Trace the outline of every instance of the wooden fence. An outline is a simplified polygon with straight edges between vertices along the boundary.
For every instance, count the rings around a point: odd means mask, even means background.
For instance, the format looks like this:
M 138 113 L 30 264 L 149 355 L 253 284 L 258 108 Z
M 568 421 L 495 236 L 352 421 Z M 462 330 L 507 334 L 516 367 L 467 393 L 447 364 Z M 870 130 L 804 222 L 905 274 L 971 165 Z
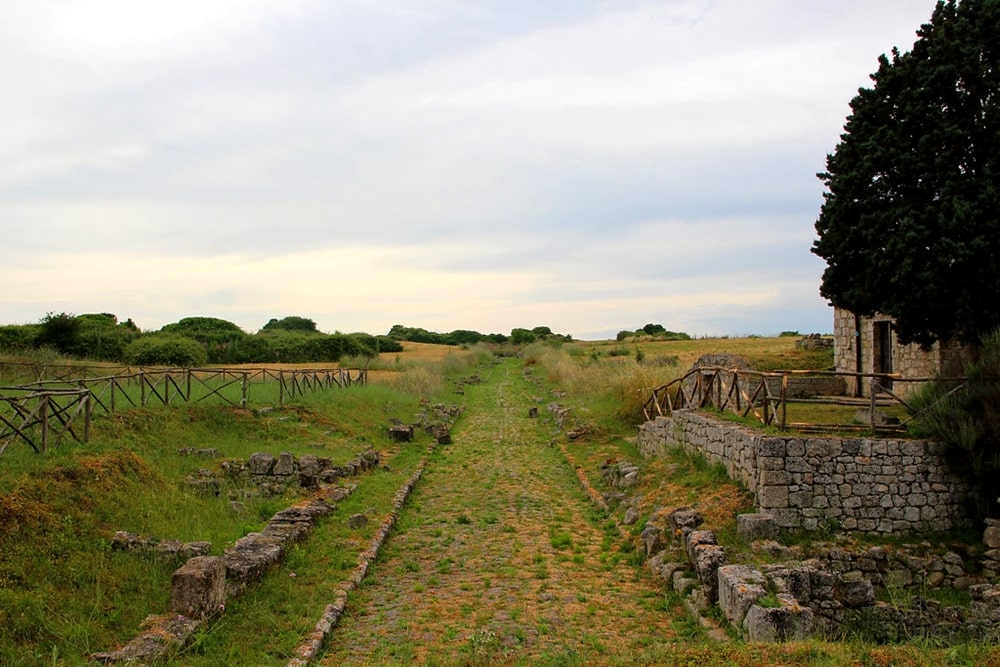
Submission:
M 112 414 L 123 409 L 153 405 L 167 405 L 215 400 L 237 407 L 246 407 L 250 404 L 252 387 L 277 387 L 277 404 L 282 405 L 288 401 L 322 389 L 367 384 L 368 377 L 366 369 L 217 369 L 126 369 L 110 375 L 86 376 L 87 367 L 0 363 L 4 379 L 17 378 L 25 380 L 17 386 L 0 387 L 0 455 L 14 441 L 24 441 L 37 452 L 44 452 L 50 444 L 57 444 L 67 434 L 79 441 L 88 440 L 91 416 L 95 413 Z
M 905 392 L 898 390 L 899 385 L 926 383 L 936 378 L 903 378 L 894 374 L 874 374 L 810 371 L 783 371 L 767 372 L 709 367 L 692 368 L 683 376 L 653 390 L 643 407 L 644 416 L 648 421 L 680 408 L 712 408 L 755 419 L 762 425 L 791 430 L 829 432 L 869 431 L 873 433 L 903 432 L 914 416 L 893 423 L 880 418 L 883 409 L 899 405 L 913 415 L 912 407 L 905 399 Z M 789 420 L 789 405 L 803 404 L 865 408 L 867 423 L 844 423 L 794 422 Z M 808 378 L 852 378 L 866 382 L 869 388 L 869 397 L 857 398 L 840 395 L 811 394 L 807 391 L 790 391 L 790 385 L 804 384 L 801 380 Z M 956 384 L 953 392 L 964 386 L 965 378 L 947 380 Z

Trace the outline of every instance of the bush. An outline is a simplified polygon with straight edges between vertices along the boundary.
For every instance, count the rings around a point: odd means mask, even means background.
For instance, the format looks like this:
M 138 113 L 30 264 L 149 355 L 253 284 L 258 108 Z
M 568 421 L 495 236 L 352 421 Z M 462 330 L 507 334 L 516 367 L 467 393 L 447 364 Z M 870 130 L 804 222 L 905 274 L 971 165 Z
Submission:
M 965 367 L 967 382 L 963 385 L 941 381 L 926 384 L 911 401 L 919 434 L 943 442 L 948 448 L 949 460 L 959 473 L 970 476 L 976 487 L 975 509 L 980 519 L 996 513 L 997 500 L 1000 495 L 1000 331 L 996 331 L 982 339 L 977 359 Z
M 172 366 L 189 368 L 203 366 L 207 361 L 207 354 L 203 346 L 195 340 L 181 336 L 165 334 L 148 334 L 134 340 L 126 347 L 124 354 L 126 362 L 134 365 L 147 366 Z
M 28 325 L 8 325 L 0 326 L 0 352 L 24 352 L 36 347 L 36 342 L 42 326 L 36 324 Z

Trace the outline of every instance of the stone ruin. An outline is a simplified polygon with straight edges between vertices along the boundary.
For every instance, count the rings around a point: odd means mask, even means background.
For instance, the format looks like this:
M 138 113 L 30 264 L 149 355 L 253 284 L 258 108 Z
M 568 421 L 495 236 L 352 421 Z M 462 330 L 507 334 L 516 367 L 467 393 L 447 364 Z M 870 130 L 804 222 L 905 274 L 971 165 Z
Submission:
M 143 623 L 143 631 L 124 647 L 115 651 L 93 654 L 91 660 L 100 664 L 134 663 L 145 664 L 162 658 L 171 651 L 183 647 L 204 623 L 224 611 L 226 603 L 240 594 L 245 588 L 259 580 L 283 559 L 288 548 L 305 537 L 319 519 L 330 513 L 335 505 L 351 494 L 353 488 L 333 486 L 324 489 L 313 497 L 276 513 L 261 531 L 248 534 L 238 540 L 220 556 L 198 555 L 189 559 L 175 571 L 172 577 L 168 614 L 148 616 Z
M 940 554 L 929 552 L 929 543 L 892 549 L 885 547 L 850 549 L 834 544 L 817 544 L 807 559 L 799 547 L 783 547 L 773 540 L 779 530 L 772 517 L 760 514 L 740 515 L 737 522 L 739 535 L 753 544 L 754 551 L 789 559 L 768 565 L 729 564 L 725 548 L 717 543 L 714 531 L 699 529 L 701 517 L 688 506 L 669 511 L 657 509 L 639 538 L 648 558 L 647 566 L 682 595 L 690 612 L 697 615 L 716 604 L 727 621 L 749 641 L 776 641 L 805 640 L 815 637 L 836 638 L 857 630 L 877 641 L 893 641 L 917 637 L 934 637 L 942 640 L 995 641 L 1000 635 L 1000 586 L 982 574 L 974 574 L 961 556 L 953 551 Z M 968 590 L 971 601 L 967 607 L 947 606 L 918 594 L 922 587 L 946 587 Z M 892 605 L 875 599 L 879 588 L 901 592 L 912 587 L 907 606 Z M 666 562 L 666 546 L 683 547 L 686 562 Z M 1000 544 L 1000 522 L 988 525 L 983 541 Z
M 329 514 L 338 503 L 350 495 L 354 488 L 334 484 L 341 478 L 360 474 L 378 467 L 380 457 L 376 450 L 366 450 L 344 465 L 333 465 L 329 459 L 306 455 L 297 458 L 285 451 L 278 456 L 256 452 L 246 461 L 225 461 L 221 466 L 225 479 L 241 483 L 249 482 L 263 489 L 285 488 L 296 483 L 301 487 L 315 489 L 314 496 L 274 514 L 260 532 L 252 532 L 239 539 L 220 556 L 207 555 L 211 548 L 208 542 L 181 543 L 170 540 L 159 541 L 120 530 L 113 540 L 113 548 L 154 554 L 158 557 L 185 560 L 172 576 L 169 613 L 146 617 L 140 634 L 125 646 L 115 651 L 93 654 L 92 661 L 101 664 L 145 664 L 156 660 L 185 645 L 202 625 L 224 611 L 226 602 L 238 596 L 284 559 L 287 549 L 307 536 L 319 519 Z M 198 489 L 218 489 L 202 480 L 216 479 L 210 471 L 200 471 Z
M 450 430 L 452 425 L 462 413 L 464 408 L 460 406 L 447 406 L 443 404 L 436 404 L 432 406 L 424 405 L 414 424 L 404 424 L 400 419 L 395 419 L 389 429 L 388 434 L 393 441 L 400 442 L 409 442 L 413 440 L 417 427 L 432 436 L 437 444 L 448 444 L 452 443 Z

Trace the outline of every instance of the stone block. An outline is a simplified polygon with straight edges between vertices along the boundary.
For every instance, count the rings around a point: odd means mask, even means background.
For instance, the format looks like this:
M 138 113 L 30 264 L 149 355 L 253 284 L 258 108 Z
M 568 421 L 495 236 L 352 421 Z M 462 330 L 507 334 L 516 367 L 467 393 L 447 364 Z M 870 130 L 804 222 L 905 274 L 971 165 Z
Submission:
M 762 607 L 755 604 L 751 606 L 745 618 L 743 625 L 748 640 L 759 642 L 777 642 L 806 640 L 812 637 L 814 629 L 814 618 L 812 610 L 799 604 L 792 599 L 779 596 L 780 607 Z
M 838 580 L 834 586 L 834 597 L 845 606 L 851 608 L 857 608 L 874 604 L 875 600 L 875 593 L 873 584 L 869 580 L 858 575 L 849 573 Z
M 252 455 L 248 461 L 248 468 L 251 475 L 270 475 L 276 461 L 276 459 L 272 454 L 258 452 Z
M 724 547 L 714 544 L 703 544 L 695 547 L 693 563 L 699 579 L 702 583 L 705 597 L 712 604 L 718 600 L 718 569 L 726 563 L 726 556 Z
M 262 577 L 268 569 L 279 562 L 284 557 L 284 541 L 278 538 L 264 535 L 260 533 L 250 533 L 237 541 L 232 548 L 226 550 L 222 558 L 225 563 L 227 584 L 235 592 L 241 590 L 245 585 Z
M 279 456 L 272 470 L 272 474 L 276 476 L 290 476 L 296 472 L 294 456 L 288 452 L 282 452 Z
M 789 490 L 787 486 L 768 486 L 758 488 L 757 505 L 762 508 L 785 508 L 789 506 Z
M 169 610 L 173 612 L 191 618 L 204 618 L 219 611 L 225 605 L 226 595 L 226 567 L 221 557 L 201 556 L 190 559 L 172 575 Z
M 736 628 L 740 628 L 746 615 L 750 608 L 757 600 L 766 595 L 764 574 L 749 565 L 723 565 L 718 570 L 718 590 L 719 606 L 728 621 Z
M 773 539 L 778 533 L 778 527 L 773 516 L 762 513 L 750 513 L 737 515 L 737 532 L 739 536 L 749 542 L 760 539 Z

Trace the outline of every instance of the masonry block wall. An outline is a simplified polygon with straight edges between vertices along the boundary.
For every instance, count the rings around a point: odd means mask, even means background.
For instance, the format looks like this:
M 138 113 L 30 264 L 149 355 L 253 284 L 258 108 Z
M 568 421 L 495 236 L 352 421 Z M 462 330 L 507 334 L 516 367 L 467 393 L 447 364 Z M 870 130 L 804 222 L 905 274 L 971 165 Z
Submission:
M 872 534 L 937 532 L 973 525 L 968 509 L 971 489 L 969 482 L 951 471 L 944 461 L 942 444 L 921 440 L 767 435 L 690 410 L 675 410 L 671 417 L 661 417 L 640 426 L 638 444 L 645 457 L 662 456 L 667 449 L 678 447 L 704 455 L 710 462 L 722 464 L 731 478 L 743 483 L 754 495 L 758 510 L 772 515 L 781 528 L 814 530 L 831 524 L 845 530 Z

